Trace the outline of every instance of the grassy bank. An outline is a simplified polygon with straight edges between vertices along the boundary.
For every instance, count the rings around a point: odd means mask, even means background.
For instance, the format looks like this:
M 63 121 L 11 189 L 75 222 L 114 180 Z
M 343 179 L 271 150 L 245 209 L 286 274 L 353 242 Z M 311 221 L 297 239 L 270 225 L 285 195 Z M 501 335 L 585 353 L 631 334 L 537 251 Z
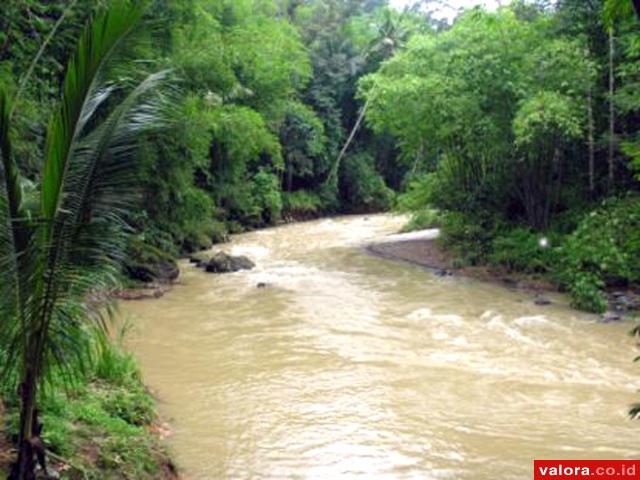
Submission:
M 71 479 L 169 479 L 178 477 L 161 440 L 165 430 L 159 423 L 154 400 L 144 385 L 135 359 L 117 344 L 103 339 L 96 342 L 96 356 L 90 370 L 72 385 L 62 388 L 57 385 L 65 383 L 62 379 L 43 394 L 40 403 L 40 419 L 44 426 L 42 437 L 48 452 L 47 462 L 52 478 Z M 10 392 L 4 391 L 4 409 L 0 411 L 2 426 L 0 437 L 0 477 L 5 478 L 14 455 L 12 449 L 16 437 L 18 425 L 18 404 L 16 396 Z

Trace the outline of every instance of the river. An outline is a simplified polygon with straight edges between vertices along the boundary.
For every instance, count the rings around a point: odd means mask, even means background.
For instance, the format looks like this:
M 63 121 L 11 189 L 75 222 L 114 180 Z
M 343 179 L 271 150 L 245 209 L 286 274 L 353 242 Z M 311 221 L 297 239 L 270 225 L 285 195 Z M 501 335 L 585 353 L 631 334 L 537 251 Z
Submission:
M 162 298 L 123 303 L 122 309 L 135 325 L 128 344 L 140 359 L 146 381 L 158 397 L 160 412 L 174 430 L 169 443 L 182 472 L 188 480 L 260 478 L 275 479 L 531 479 L 533 458 L 638 458 L 637 440 L 640 424 L 626 419 L 627 406 L 636 399 L 640 366 L 633 364 L 634 340 L 627 335 L 630 323 L 598 323 L 596 317 L 571 310 L 559 295 L 550 306 L 534 306 L 531 295 L 470 279 L 436 276 L 423 268 L 370 256 L 362 248 L 366 243 L 397 231 L 404 219 L 396 216 L 377 215 L 335 218 L 290 225 L 239 235 L 221 249 L 250 257 L 258 264 L 255 270 L 223 275 L 208 274 L 184 262 L 180 282 Z

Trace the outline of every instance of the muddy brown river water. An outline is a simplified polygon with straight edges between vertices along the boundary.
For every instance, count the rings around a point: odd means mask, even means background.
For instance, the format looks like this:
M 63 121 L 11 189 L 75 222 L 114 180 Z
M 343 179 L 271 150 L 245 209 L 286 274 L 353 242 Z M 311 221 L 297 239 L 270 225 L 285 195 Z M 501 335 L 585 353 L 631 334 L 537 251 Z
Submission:
M 221 275 L 207 274 L 184 262 L 180 283 L 162 298 L 124 303 L 121 308 L 135 327 L 128 344 L 141 360 L 145 379 L 158 396 L 160 411 L 175 432 L 168 441 L 186 479 L 227 479 L 524 479 L 532 477 L 532 458 L 638 458 L 640 423 L 627 420 L 626 411 L 640 385 L 640 365 L 633 364 L 634 340 L 627 335 L 630 323 L 599 324 L 594 317 L 569 309 L 564 298 L 557 296 L 551 306 L 534 306 L 531 295 L 468 279 L 436 276 L 423 268 L 370 256 L 362 245 L 397 231 L 404 218 L 378 215 L 337 218 L 291 225 L 239 235 L 222 249 L 251 257 L 258 265 L 253 271 Z

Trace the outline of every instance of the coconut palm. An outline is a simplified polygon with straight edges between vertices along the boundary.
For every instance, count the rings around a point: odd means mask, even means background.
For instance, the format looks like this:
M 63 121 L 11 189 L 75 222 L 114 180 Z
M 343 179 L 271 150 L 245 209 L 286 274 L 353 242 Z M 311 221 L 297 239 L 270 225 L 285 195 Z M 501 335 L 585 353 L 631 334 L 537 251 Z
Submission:
M 89 301 L 92 292 L 108 289 L 117 279 L 127 233 L 124 216 L 133 201 L 133 173 L 136 140 L 144 132 L 158 125 L 164 103 L 159 95 L 150 95 L 167 76 L 167 71 L 154 74 L 131 86 L 106 81 L 106 67 L 121 43 L 130 35 L 142 16 L 143 3 L 132 0 L 112 0 L 107 9 L 97 15 L 85 30 L 69 63 L 63 85 L 60 104 L 49 121 L 39 181 L 28 195 L 24 190 L 26 184 L 11 148 L 11 122 L 13 102 L 5 88 L 0 88 L 0 351 L 4 351 L 3 380 L 17 389 L 20 401 L 18 456 L 10 478 L 19 480 L 34 479 L 34 456 L 44 465 L 44 450 L 40 436 L 42 425 L 38 422 L 37 399 L 44 381 L 53 378 L 71 381 L 89 357 L 88 325 L 101 317 L 97 303 Z
M 407 41 L 410 34 L 410 30 L 405 23 L 405 12 L 399 15 L 395 15 L 391 9 L 386 9 L 382 11 L 382 16 L 376 25 L 377 33 L 370 43 L 367 50 L 356 64 L 365 66 L 368 61 L 372 61 L 379 63 L 392 57 Z M 341 162 L 354 139 L 361 126 L 367 111 L 369 104 L 368 98 L 358 113 L 357 119 L 339 153 L 330 171 L 327 182 L 336 181 Z

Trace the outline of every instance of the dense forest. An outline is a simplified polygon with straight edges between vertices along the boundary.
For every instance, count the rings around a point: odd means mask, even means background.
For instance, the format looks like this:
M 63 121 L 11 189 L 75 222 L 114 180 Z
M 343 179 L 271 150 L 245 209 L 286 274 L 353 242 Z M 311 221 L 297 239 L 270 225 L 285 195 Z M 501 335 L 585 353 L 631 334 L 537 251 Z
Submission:
M 21 452 L 12 479 L 32 478 L 34 454 L 73 455 L 82 447 L 68 425 L 83 422 L 116 438 L 102 448 L 101 468 L 119 471 L 122 456 L 134 479 L 157 473 L 158 446 L 140 428 L 153 420 L 153 408 L 132 358 L 87 325 L 104 293 L 130 280 L 155 281 L 175 276 L 175 258 L 227 240 L 230 234 L 325 215 L 396 210 L 413 215 L 407 229 L 441 227 L 440 241 L 459 265 L 484 265 L 548 278 L 572 297 L 575 307 L 602 314 L 607 308 L 607 288 L 638 284 L 640 273 L 640 6 L 632 0 L 517 0 L 492 12 L 479 7 L 464 10 L 451 22 L 438 18 L 430 0 L 419 1 L 403 10 L 391 8 L 386 0 L 155 0 L 144 3 L 121 0 L 3 0 L 0 22 L 0 204 L 2 267 L 0 346 L 8 429 Z M 43 397 L 44 435 L 35 406 L 43 385 L 55 387 Z M 84 405 L 66 406 L 69 388 Z M 123 441 L 134 434 L 142 439 L 135 445 Z

